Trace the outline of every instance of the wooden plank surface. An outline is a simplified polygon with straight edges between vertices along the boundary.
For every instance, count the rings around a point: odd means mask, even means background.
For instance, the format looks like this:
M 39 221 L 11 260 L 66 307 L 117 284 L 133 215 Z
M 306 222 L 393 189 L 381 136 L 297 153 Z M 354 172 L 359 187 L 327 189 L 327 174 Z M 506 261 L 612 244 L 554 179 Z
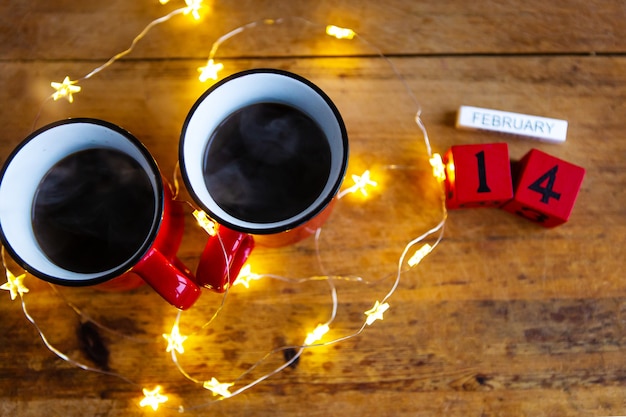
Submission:
M 621 1 L 507 2 L 351 2 L 213 2 L 212 11 L 199 22 L 180 15 L 150 32 L 131 55 L 84 82 L 74 101 L 43 102 L 52 92 L 48 84 L 68 76 L 79 78 L 125 48 L 146 24 L 185 3 L 115 0 L 103 4 L 57 0 L 24 2 L 11 0 L 0 5 L 0 163 L 35 125 L 73 116 L 98 117 L 120 125 L 137 135 L 151 151 L 166 177 L 173 179 L 181 125 L 191 105 L 207 86 L 198 82 L 196 68 L 205 64 L 212 41 L 238 26 L 267 17 L 302 16 L 312 21 L 350 26 L 391 57 L 392 68 L 369 43 L 330 40 L 315 32 L 320 25 L 298 25 L 296 19 L 277 25 L 262 24 L 229 40 L 220 50 L 225 75 L 252 67 L 280 67 L 303 75 L 317 83 L 333 98 L 347 123 L 351 147 L 349 175 L 370 168 L 380 184 L 366 201 L 351 195 L 339 201 L 319 240 L 320 268 L 313 239 L 282 249 L 256 249 L 250 261 L 256 272 L 295 278 L 332 274 L 366 281 L 337 280 L 338 308 L 328 339 L 354 334 L 363 321 L 363 313 L 390 290 L 398 257 L 407 243 L 440 222 L 440 188 L 430 173 L 424 142 L 413 118 L 419 106 L 435 152 L 443 153 L 454 144 L 507 142 L 514 160 L 536 147 L 588 170 L 570 222 L 548 230 L 495 208 L 450 211 L 442 244 L 417 267 L 403 274 L 384 317 L 354 339 L 305 351 L 296 368 L 289 368 L 238 396 L 204 407 L 215 396 L 184 378 L 172 362 L 161 334 L 169 331 L 177 313 L 147 288 L 128 293 L 103 293 L 89 288 L 56 290 L 28 276 L 27 306 L 49 341 L 74 360 L 95 366 L 85 355 L 76 334 L 81 318 L 67 304 L 116 331 L 99 331 L 110 352 L 110 370 L 133 381 L 82 370 L 49 352 L 17 302 L 0 293 L 0 415 L 31 416 L 175 416 L 181 403 L 190 415 L 270 416 L 329 415 L 438 416 L 442 415 L 603 416 L 626 414 L 626 288 L 623 283 L 625 228 L 624 119 L 626 108 L 625 7 Z M 253 283 L 249 290 L 233 287 L 217 320 L 206 329 L 199 330 L 220 305 L 221 296 L 205 291 L 197 306 L 182 315 L 181 332 L 198 331 L 187 341 L 179 362 L 194 378 L 232 381 L 273 348 L 301 343 L 307 331 L 332 314 L 327 281 L 298 284 L 267 279 Z M 455 130 L 455 109 L 465 104 L 569 120 L 568 142 L 557 145 L 490 133 Z M 204 238 L 189 216 L 180 258 L 194 267 Z M 139 406 L 142 386 L 161 384 L 171 400 L 156 412 Z M 281 351 L 237 382 L 239 387 L 285 362 Z
M 150 41 L 141 45 L 134 56 L 141 58 L 174 58 L 203 56 L 216 38 L 246 23 L 259 20 L 296 16 L 320 23 L 351 27 L 368 39 L 375 39 L 386 54 L 426 54 L 599 53 L 624 52 L 626 29 L 623 24 L 624 6 L 620 1 L 572 0 L 555 2 L 533 1 L 483 1 L 470 5 L 461 0 L 438 2 L 414 2 L 403 0 L 391 0 L 384 2 L 345 0 L 311 2 L 304 0 L 274 2 L 268 1 L 243 0 L 236 3 L 214 0 L 203 0 L 212 17 L 195 25 L 184 19 L 176 19 L 150 35 Z M 106 59 L 127 46 L 130 40 L 152 20 L 180 7 L 182 0 L 162 6 L 151 1 L 136 1 L 112 0 L 103 5 L 87 2 L 33 0 L 28 2 L 17 0 L 4 0 L 0 20 L 0 29 L 3 35 L 2 58 L 26 59 Z M 277 36 L 269 43 L 261 37 L 233 39 L 229 56 L 261 54 L 279 40 Z M 295 45 L 290 40 L 271 52 L 283 55 L 293 55 Z M 332 53 L 321 45 L 308 44 L 306 52 L 311 54 Z M 349 53 L 351 48 L 347 47 L 341 53 Z

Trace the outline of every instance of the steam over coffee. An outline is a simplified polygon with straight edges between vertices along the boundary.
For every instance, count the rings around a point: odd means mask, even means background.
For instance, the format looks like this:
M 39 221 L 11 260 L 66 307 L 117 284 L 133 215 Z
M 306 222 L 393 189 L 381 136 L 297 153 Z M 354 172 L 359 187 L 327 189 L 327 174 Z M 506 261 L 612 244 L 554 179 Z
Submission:
M 300 110 L 284 104 L 264 102 L 246 106 L 230 114 L 214 131 L 208 143 L 204 159 L 204 178 L 207 189 L 218 205 L 225 211 L 236 218 L 257 223 L 282 221 L 298 214 L 311 205 L 321 193 L 327 182 L 331 165 L 331 152 L 329 144 L 323 132 L 316 122 Z
M 32 220 L 35 237 L 42 250 L 52 262 L 68 270 L 84 273 L 102 272 L 118 266 L 132 258 L 148 237 L 155 219 L 156 202 L 153 187 L 147 174 L 133 158 L 119 151 L 108 149 L 88 149 L 69 155 L 54 165 L 41 180 L 33 201 Z

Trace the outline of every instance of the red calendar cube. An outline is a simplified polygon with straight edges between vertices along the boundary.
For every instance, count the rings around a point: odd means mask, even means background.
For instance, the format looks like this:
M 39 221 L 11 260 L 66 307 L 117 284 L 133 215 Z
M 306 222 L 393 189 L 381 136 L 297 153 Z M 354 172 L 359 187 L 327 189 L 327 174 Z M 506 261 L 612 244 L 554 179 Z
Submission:
M 527 153 L 518 164 L 515 185 L 515 197 L 501 208 L 547 227 L 553 227 L 566 222 L 569 218 L 582 183 L 585 172 L 584 168 L 572 164 L 535 149 Z
M 471 207 L 490 207 L 499 206 L 513 197 L 513 191 L 508 146 L 505 142 L 489 144 L 457 145 L 450 148 L 443 159 L 446 167 L 446 204 L 449 209 Z

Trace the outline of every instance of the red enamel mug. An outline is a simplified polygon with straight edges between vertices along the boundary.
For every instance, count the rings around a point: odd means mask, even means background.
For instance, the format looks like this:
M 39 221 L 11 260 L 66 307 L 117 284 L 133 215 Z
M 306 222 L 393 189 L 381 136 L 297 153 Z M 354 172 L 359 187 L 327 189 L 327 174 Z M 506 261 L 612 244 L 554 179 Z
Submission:
M 175 257 L 182 238 L 184 221 L 181 204 L 173 201 L 169 187 L 160 174 L 157 164 L 144 146 L 130 133 L 115 125 L 101 120 L 81 118 L 55 122 L 36 131 L 23 141 L 7 159 L 0 173 L 0 238 L 7 251 L 23 268 L 36 277 L 57 284 L 69 286 L 95 285 L 110 289 L 128 289 L 138 285 L 137 276 L 147 283 L 168 302 L 179 309 L 190 308 L 201 294 L 192 272 Z
M 348 159 L 348 142 L 346 128 L 337 107 L 321 89 L 310 81 L 296 74 L 282 70 L 261 68 L 239 72 L 223 79 L 209 88 L 192 107 L 184 123 L 179 144 L 179 159 L 183 180 L 194 201 L 218 223 L 233 230 L 251 234 L 259 245 L 274 247 L 292 244 L 313 234 L 330 215 L 335 197 L 344 178 Z

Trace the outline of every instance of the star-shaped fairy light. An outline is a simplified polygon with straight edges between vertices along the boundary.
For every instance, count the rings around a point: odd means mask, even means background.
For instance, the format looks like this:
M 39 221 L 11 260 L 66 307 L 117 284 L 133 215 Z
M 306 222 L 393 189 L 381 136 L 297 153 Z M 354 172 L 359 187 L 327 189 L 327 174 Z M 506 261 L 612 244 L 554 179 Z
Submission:
M 143 388 L 144 398 L 140 402 L 140 406 L 143 407 L 150 406 L 155 412 L 159 407 L 159 405 L 168 401 L 168 397 L 161 394 L 162 386 L 157 386 L 152 390 L 148 390 L 147 388 Z
M 228 398 L 232 396 L 229 390 L 229 388 L 235 384 L 231 383 L 221 383 L 214 377 L 209 381 L 205 381 L 203 385 L 204 388 L 211 391 L 215 397 L 218 395 L 224 398 Z
M 246 288 L 250 288 L 251 281 L 259 280 L 263 277 L 258 274 L 252 272 L 249 264 L 246 264 L 240 271 L 233 285 L 241 285 Z
M 370 179 L 370 171 L 366 170 L 361 176 L 356 175 L 352 175 L 352 178 L 355 183 L 354 187 L 354 192 L 359 191 L 364 195 L 362 196 L 368 196 L 367 188 L 368 186 L 375 187 L 379 184 L 376 182 Z
M 352 39 L 357 35 L 352 29 L 339 27 L 334 25 L 328 25 L 326 28 L 326 33 L 330 36 L 332 36 L 338 39 Z
M 66 98 L 71 103 L 73 103 L 73 95 L 81 91 L 81 86 L 76 85 L 77 81 L 72 81 L 67 75 L 61 83 L 55 82 L 51 82 L 51 87 L 57 91 L 52 95 L 53 100 L 55 101 L 61 98 Z
M 429 160 L 433 170 L 433 175 L 439 182 L 443 182 L 446 178 L 445 167 L 444 163 L 443 163 L 441 155 L 435 152 Z
M 199 79 L 202 83 L 209 79 L 216 80 L 218 79 L 218 72 L 222 70 L 225 66 L 221 63 L 215 63 L 213 59 L 209 59 L 206 66 L 199 67 L 198 70 L 200 72 Z
M 308 334 L 305 340 L 305 345 L 311 345 L 320 340 L 329 330 L 329 325 L 327 324 L 319 324 L 312 332 Z
M 23 284 L 26 274 L 22 274 L 16 277 L 10 270 L 6 269 L 7 282 L 0 286 L 0 290 L 5 290 L 10 292 L 11 299 L 15 300 L 19 294 L 20 298 L 24 294 L 29 292 L 29 289 Z
M 413 256 L 409 259 L 408 263 L 410 267 L 413 267 L 418 264 L 432 251 L 432 247 L 431 245 L 426 243 L 421 248 L 417 250 Z
M 383 315 L 389 308 L 389 304 L 387 303 L 382 304 L 378 301 L 376 301 L 372 309 L 369 310 L 364 313 L 367 317 L 366 322 L 367 325 L 370 325 L 377 320 L 383 320 Z
M 196 20 L 200 20 L 200 16 L 199 11 L 202 6 L 202 4 L 203 0 L 185 0 L 185 2 L 187 6 L 185 9 L 184 14 L 188 14 L 191 13 Z
M 217 224 L 211 219 L 208 216 L 204 211 L 198 210 L 194 210 L 192 214 L 195 218 L 199 226 L 203 228 L 210 236 L 215 236 L 217 233 Z
M 183 344 L 188 337 L 181 335 L 179 329 L 178 324 L 175 324 L 172 329 L 171 333 L 167 334 L 165 332 L 162 336 L 167 340 L 168 344 L 166 351 L 167 352 L 175 351 L 180 353 L 184 353 L 184 349 Z

